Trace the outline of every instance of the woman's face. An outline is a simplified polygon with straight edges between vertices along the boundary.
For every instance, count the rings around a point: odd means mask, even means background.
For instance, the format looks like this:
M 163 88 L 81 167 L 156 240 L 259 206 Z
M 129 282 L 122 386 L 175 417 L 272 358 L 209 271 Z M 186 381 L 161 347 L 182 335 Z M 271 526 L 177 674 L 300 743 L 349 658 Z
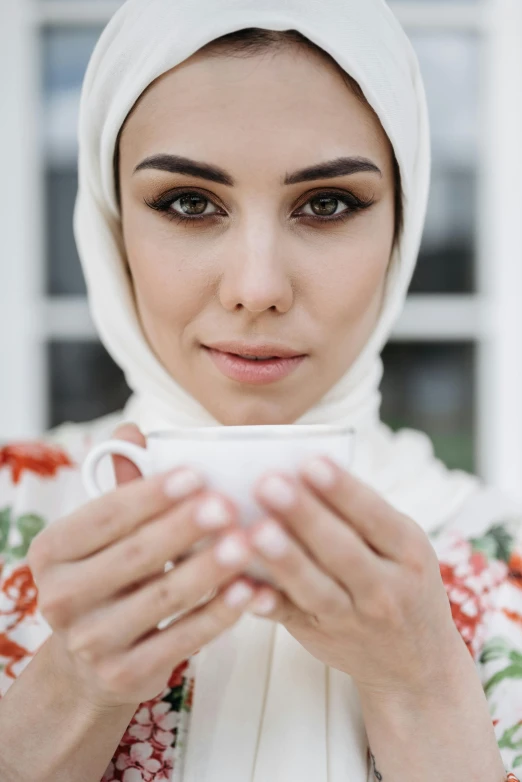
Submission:
M 157 79 L 147 90 L 128 119 L 120 142 L 120 179 L 124 241 L 142 327 L 152 350 L 171 376 L 219 421 L 225 425 L 293 423 L 340 379 L 362 350 L 378 318 L 394 234 L 394 182 L 391 146 L 376 116 L 354 96 L 334 67 L 315 54 L 291 49 L 250 58 L 196 55 Z M 256 361 L 230 357 L 229 352 L 248 354 L 261 345 L 272 357 L 288 351 L 302 358 Z

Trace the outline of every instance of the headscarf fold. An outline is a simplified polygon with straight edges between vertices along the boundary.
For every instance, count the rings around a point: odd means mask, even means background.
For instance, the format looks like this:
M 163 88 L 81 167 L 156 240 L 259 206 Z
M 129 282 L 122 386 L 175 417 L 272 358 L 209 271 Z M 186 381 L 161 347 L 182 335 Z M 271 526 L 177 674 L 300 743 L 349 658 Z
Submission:
M 411 515 L 428 533 L 455 515 L 477 486 L 475 480 L 461 473 L 449 473 L 434 457 L 430 442 L 423 434 L 406 431 L 394 436 L 379 420 L 381 365 L 379 355 L 402 308 L 418 255 L 426 213 L 430 178 L 430 139 L 426 98 L 417 58 L 405 33 L 383 0 L 200 0 L 127 0 L 107 24 L 92 54 L 83 83 L 79 119 L 79 185 L 74 215 L 74 233 L 87 284 L 91 313 L 104 346 L 123 371 L 133 394 L 124 412 L 127 420 L 135 421 L 145 433 L 160 427 L 218 425 L 209 412 L 171 377 L 152 352 L 141 329 L 130 282 L 125 269 L 125 252 L 113 173 L 113 159 L 118 132 L 139 96 L 154 80 L 221 35 L 249 27 L 283 30 L 296 29 L 323 49 L 358 82 L 393 145 L 401 174 L 404 204 L 404 229 L 390 262 L 383 308 L 373 333 L 351 369 L 295 425 L 347 421 L 357 429 L 355 471 L 402 511 Z M 178 763 L 174 778 L 189 782 L 363 782 L 370 778 L 366 737 L 355 683 L 350 676 L 329 668 L 309 655 L 282 626 L 246 614 L 236 626 L 205 647 L 196 657 L 196 685 L 184 771 Z

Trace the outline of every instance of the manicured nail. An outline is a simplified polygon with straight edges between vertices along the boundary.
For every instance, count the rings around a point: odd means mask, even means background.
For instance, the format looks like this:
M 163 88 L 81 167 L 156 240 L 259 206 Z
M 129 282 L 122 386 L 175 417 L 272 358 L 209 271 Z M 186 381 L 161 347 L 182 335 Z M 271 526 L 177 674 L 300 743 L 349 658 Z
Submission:
M 228 535 L 216 546 L 215 555 L 218 561 L 219 562 L 224 565 L 235 565 L 239 564 L 247 558 L 247 548 L 237 535 Z
M 276 522 L 265 522 L 262 527 L 255 532 L 253 536 L 253 545 L 266 556 L 274 559 L 282 556 L 287 550 L 289 541 L 287 536 Z
M 314 486 L 321 489 L 328 489 L 335 483 L 335 473 L 331 465 L 326 460 L 321 457 L 314 457 L 303 465 L 301 470 Z
M 286 480 L 279 476 L 273 475 L 266 478 L 260 483 L 259 490 L 261 496 L 275 508 L 283 510 L 287 509 L 293 505 L 296 500 L 296 493 L 293 486 Z
M 263 615 L 272 613 L 276 605 L 276 597 L 272 594 L 261 594 L 254 600 L 249 608 L 249 612 Z
M 236 582 L 225 592 L 224 599 L 227 604 L 231 607 L 236 607 L 242 604 L 246 604 L 253 596 L 254 592 L 252 588 L 243 582 Z
M 198 525 L 204 528 L 219 528 L 231 523 L 231 515 L 224 501 L 218 497 L 209 497 L 200 504 L 196 511 L 195 519 Z
M 164 491 L 167 496 L 176 499 L 181 499 L 188 496 L 195 491 L 203 486 L 203 478 L 197 473 L 191 469 L 183 468 L 173 472 L 165 478 Z

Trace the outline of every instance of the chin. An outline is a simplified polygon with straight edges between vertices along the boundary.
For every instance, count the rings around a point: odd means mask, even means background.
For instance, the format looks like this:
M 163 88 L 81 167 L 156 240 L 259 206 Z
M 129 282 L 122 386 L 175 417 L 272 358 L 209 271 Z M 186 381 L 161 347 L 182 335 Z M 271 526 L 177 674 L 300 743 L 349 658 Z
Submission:
M 262 400 L 245 400 L 240 402 L 236 400 L 218 406 L 212 405 L 214 409 L 208 408 L 212 415 L 223 425 L 232 426 L 275 425 L 282 425 L 294 423 L 303 413 L 290 410 L 288 405 L 282 401 L 278 404 L 274 401 L 269 402 Z

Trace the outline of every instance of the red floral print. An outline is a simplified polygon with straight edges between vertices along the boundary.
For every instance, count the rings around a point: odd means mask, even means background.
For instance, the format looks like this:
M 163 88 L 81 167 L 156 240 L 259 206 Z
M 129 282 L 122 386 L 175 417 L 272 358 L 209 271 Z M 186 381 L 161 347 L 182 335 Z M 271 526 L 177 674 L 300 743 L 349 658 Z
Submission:
M 515 623 L 518 623 L 522 627 L 522 614 L 504 607 L 501 612 L 510 620 Z
M 130 746 L 127 751 L 122 752 L 118 754 L 115 764 L 116 769 L 124 772 L 121 778 L 123 782 L 152 782 L 161 768 L 162 762 L 153 756 L 153 747 L 147 743 L 137 743 Z
M 515 549 L 512 552 L 508 562 L 508 566 L 509 570 L 508 575 L 508 581 L 515 586 L 522 589 L 522 552 Z
M 175 736 L 173 731 L 178 725 L 178 714 L 172 711 L 170 703 L 163 701 L 153 703 L 144 703 L 134 716 L 133 723 L 128 727 L 127 738 L 149 743 L 156 749 L 162 749 L 173 744 Z
M 195 683 L 194 678 L 189 681 L 188 691 L 185 704 L 187 709 L 189 710 L 192 708 L 193 702 L 194 685 Z
M 12 479 L 15 484 L 19 482 L 25 470 L 47 478 L 53 478 L 61 467 L 73 467 L 74 463 L 63 449 L 56 446 L 35 442 L 11 444 L 0 449 L 0 468 L 6 466 L 11 469 Z
M 5 675 L 12 679 L 17 678 L 14 669 L 15 665 L 34 653 L 25 648 L 13 639 L 8 637 L 8 633 L 12 631 L 28 617 L 35 617 L 37 610 L 37 589 L 30 568 L 25 564 L 14 569 L 1 585 L 0 595 L 7 598 L 11 605 L 5 610 L 0 610 L 0 615 L 9 617 L 9 623 L 4 632 L 0 633 L 0 657 L 8 660 L 4 670 Z
M 453 619 L 459 631 L 469 650 L 473 656 L 472 646 L 482 615 L 481 605 L 473 591 L 460 579 L 455 574 L 455 568 L 442 563 L 440 567 L 441 574 L 448 596 Z
M 15 680 L 16 676 L 13 669 L 14 665 L 25 659 L 28 656 L 32 654 L 30 651 L 8 638 L 8 636 L 4 633 L 0 633 L 0 658 L 7 658 L 8 661 L 5 667 L 4 673 L 11 678 Z
M 10 626 L 10 630 L 17 625 L 26 617 L 35 615 L 37 608 L 37 599 L 38 591 L 30 569 L 28 565 L 21 565 L 13 570 L 10 576 L 7 577 L 3 583 L 0 590 L 8 599 L 12 601 L 12 605 L 8 611 L 0 610 L 0 616 L 11 616 L 14 620 Z
M 178 687 L 182 685 L 185 671 L 186 671 L 189 665 L 189 661 L 185 660 L 173 670 L 168 683 L 168 687 L 171 688 Z
M 111 761 L 103 777 L 101 782 L 171 782 L 174 765 L 174 750 L 168 747 L 161 754 L 149 752 L 147 744 L 135 744 L 127 750 L 122 751 L 118 754 L 115 762 Z

